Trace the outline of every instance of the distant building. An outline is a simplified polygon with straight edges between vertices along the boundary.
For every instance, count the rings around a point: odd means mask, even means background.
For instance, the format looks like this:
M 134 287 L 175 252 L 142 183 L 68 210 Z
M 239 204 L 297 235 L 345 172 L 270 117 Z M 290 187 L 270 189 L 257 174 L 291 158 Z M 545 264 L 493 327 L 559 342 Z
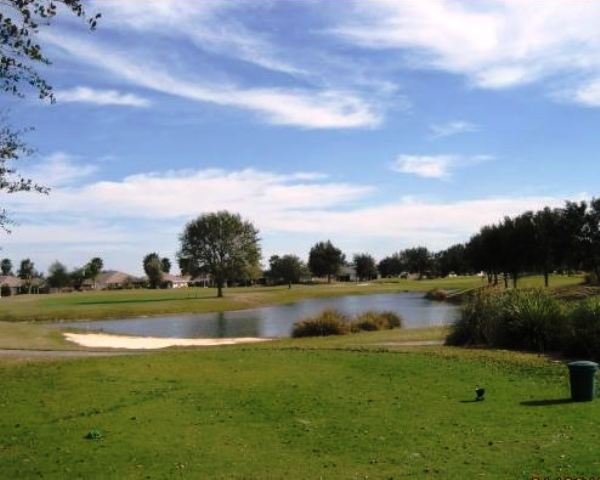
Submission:
M 336 277 L 338 281 L 343 282 L 353 282 L 358 281 L 358 278 L 355 265 L 343 265 L 340 269 Z
M 185 288 L 190 285 L 191 277 L 189 276 L 180 276 L 172 275 L 165 272 L 162 276 L 162 284 L 163 288 Z
M 19 293 L 23 285 L 23 281 L 19 278 L 11 275 L 5 276 L 0 276 L 0 287 L 5 286 L 9 287 L 11 295 L 15 295 Z
M 82 289 L 91 290 L 120 289 L 134 287 L 139 287 L 145 285 L 146 280 L 126 273 L 112 270 L 111 270 L 100 273 L 95 279 L 86 279 L 82 285 Z

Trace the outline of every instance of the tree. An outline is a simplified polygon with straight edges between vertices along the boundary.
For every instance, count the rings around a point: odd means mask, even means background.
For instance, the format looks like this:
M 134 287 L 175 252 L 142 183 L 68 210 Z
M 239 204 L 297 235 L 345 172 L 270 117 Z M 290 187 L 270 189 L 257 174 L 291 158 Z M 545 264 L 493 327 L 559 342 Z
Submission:
M 353 258 L 353 262 L 355 266 L 356 270 L 357 277 L 361 280 L 370 280 L 376 278 L 378 273 L 376 263 L 374 257 L 366 253 L 361 254 L 355 254 Z
M 27 86 L 36 91 L 40 99 L 49 99 L 54 102 L 52 87 L 39 74 L 35 69 L 35 65 L 50 65 L 50 61 L 45 55 L 40 44 L 36 40 L 40 25 L 49 25 L 60 9 L 65 11 L 69 11 L 77 16 L 86 20 L 90 29 L 94 30 L 101 15 L 97 14 L 90 17 L 86 15 L 82 0 L 2 0 L 3 9 L 0 13 L 0 36 L 2 40 L 2 48 L 0 52 L 0 84 L 3 91 L 19 96 L 23 96 L 23 85 Z
M 377 268 L 381 276 L 385 278 L 393 277 L 397 277 L 403 273 L 406 269 L 405 263 L 403 257 L 399 253 L 395 253 L 392 255 L 384 258 L 378 263 Z
M 281 257 L 275 255 L 270 258 L 269 263 L 270 265 L 269 276 L 276 281 L 281 281 L 288 284 L 288 288 L 292 288 L 292 283 L 298 283 L 306 269 L 306 267 L 298 256 L 289 254 Z
M 50 265 L 48 272 L 47 282 L 50 287 L 53 288 L 61 289 L 69 286 L 71 278 L 65 265 L 64 265 L 58 261 L 56 261 Z
M 76 290 L 80 290 L 82 287 L 84 282 L 87 278 L 87 272 L 85 268 L 75 268 L 70 274 L 70 283 Z
M 0 269 L 1 273 L 5 276 L 12 275 L 12 262 L 9 258 L 4 258 L 0 263 Z
M 98 276 L 101 273 L 104 266 L 103 261 L 100 257 L 93 257 L 88 263 L 85 267 L 85 273 L 86 277 L 90 279 L 95 283 Z
M 16 169 L 13 164 L 16 161 L 33 153 L 26 145 L 22 138 L 23 131 L 14 130 L 6 125 L 0 125 L 0 193 L 4 192 L 9 194 L 20 192 L 33 191 L 44 194 L 48 194 L 49 189 L 33 182 L 33 180 L 25 178 L 18 174 Z M 10 232 L 9 226 L 12 222 L 8 216 L 8 212 L 4 209 L 0 207 L 0 229 Z M 0 32 L 2 31 L 2 27 L 0 27 Z
M 22 98 L 26 89 L 34 90 L 40 99 L 55 102 L 51 87 L 35 68 L 36 65 L 46 65 L 51 64 L 36 39 L 40 25 L 48 26 L 60 10 L 70 12 L 86 20 L 92 31 L 96 27 L 100 14 L 89 17 L 85 13 L 82 0 L 3 0 L 0 12 L 0 35 L 2 47 L 0 51 L 0 90 Z M 14 130 L 5 119 L 0 119 L 0 192 L 11 193 L 23 191 L 35 191 L 41 193 L 48 193 L 48 189 L 18 175 L 13 163 L 23 157 L 28 156 L 31 152 L 22 139 L 23 130 Z M 5 209 L 0 208 L 0 228 L 7 231 L 11 222 Z
M 158 253 L 153 252 L 146 255 L 143 260 L 143 267 L 146 274 L 149 280 L 150 288 L 156 289 L 161 285 L 162 281 L 163 272 L 162 268 L 162 264 Z
M 559 246 L 559 231 L 562 213 L 560 209 L 552 209 L 547 207 L 535 213 L 532 218 L 535 241 L 535 249 L 533 253 L 535 257 L 536 266 L 543 272 L 545 287 L 549 287 L 549 274 L 560 264 L 562 255 Z
M 457 244 L 435 254 L 435 266 L 440 276 L 445 277 L 452 273 L 459 275 L 466 274 L 469 270 L 469 266 L 467 260 L 466 248 L 464 244 Z
M 243 278 L 252 266 L 258 265 L 260 258 L 261 251 L 259 243 L 258 231 L 251 222 L 245 220 L 238 214 L 234 214 L 227 211 L 220 211 L 202 215 L 186 225 L 180 237 L 181 246 L 178 255 L 180 265 L 184 265 L 188 272 L 195 276 L 201 273 L 207 273 L 211 274 L 217 286 L 218 297 L 223 297 L 223 287 L 228 280 Z
M 582 263 L 586 269 L 594 273 L 597 281 L 600 279 L 600 198 L 591 200 L 585 214 L 583 227 L 578 236 L 578 243 L 581 247 L 582 254 Z
M 167 273 L 167 274 L 170 273 L 171 267 L 171 262 L 169 258 L 165 257 L 160 260 L 161 264 L 161 268 L 162 272 Z
M 431 254 L 426 247 L 416 247 L 407 249 L 402 252 L 402 255 L 405 259 L 408 271 L 412 273 L 417 273 L 420 280 L 426 272 L 431 268 L 432 264 Z
M 37 275 L 34 267 L 34 263 L 28 258 L 21 260 L 19 271 L 18 269 L 18 277 L 23 280 L 24 286 L 28 289 L 28 293 L 31 293 L 32 285 L 33 278 Z
M 325 242 L 319 242 L 312 247 L 309 254 L 309 259 L 308 266 L 313 275 L 320 277 L 326 276 L 329 284 L 331 281 L 331 276 L 336 275 L 341 267 L 344 263 L 345 257 L 341 250 L 337 248 L 329 240 Z

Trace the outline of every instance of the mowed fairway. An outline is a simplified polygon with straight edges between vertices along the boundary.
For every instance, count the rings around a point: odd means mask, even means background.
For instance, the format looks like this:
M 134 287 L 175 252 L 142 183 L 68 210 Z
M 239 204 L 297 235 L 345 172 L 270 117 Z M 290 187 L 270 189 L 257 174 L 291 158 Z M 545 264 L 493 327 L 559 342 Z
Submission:
M 286 287 L 263 287 L 233 288 L 225 290 L 225 298 L 220 299 L 216 298 L 216 290 L 209 288 L 192 288 L 164 290 L 127 290 L 88 292 L 79 292 L 45 295 L 22 295 L 0 299 L 0 321 L 33 321 L 58 320 L 94 319 L 163 314 L 216 312 L 242 309 L 293 302 L 307 298 L 360 294 L 401 292 L 406 291 L 427 291 L 434 288 L 441 288 L 451 290 L 462 290 L 479 287 L 485 283 L 477 276 L 428 280 L 407 280 L 381 281 L 369 283 L 347 283 L 308 285 L 297 285 L 290 290 Z M 551 277 L 551 286 L 574 285 L 581 282 L 581 276 L 557 276 Z M 543 286 L 543 280 L 541 276 L 524 277 L 521 282 L 522 287 Z
M 313 345 L 311 339 L 294 344 L 290 340 L 272 345 L 158 353 L 114 358 L 66 360 L 36 363 L 0 362 L 0 470 L 2 478 L 301 478 L 531 478 L 532 473 L 558 477 L 599 475 L 600 402 L 577 404 L 561 402 L 569 394 L 565 367 L 534 355 L 443 348 L 396 351 L 332 349 L 323 340 Z M 475 384 L 485 385 L 488 392 L 485 402 L 473 402 Z M 100 430 L 102 438 L 90 441 L 83 437 L 92 429 Z M 371 334 L 359 334 L 353 341 L 367 340 Z

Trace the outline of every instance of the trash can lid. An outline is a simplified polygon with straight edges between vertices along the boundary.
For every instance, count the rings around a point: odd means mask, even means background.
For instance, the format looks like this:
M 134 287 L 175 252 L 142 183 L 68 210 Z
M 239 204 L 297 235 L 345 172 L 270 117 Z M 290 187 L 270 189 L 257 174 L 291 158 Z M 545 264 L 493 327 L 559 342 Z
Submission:
M 574 361 L 576 362 L 572 362 L 568 363 L 568 367 L 571 368 L 586 368 L 597 370 L 599 366 L 598 363 L 590 361 Z

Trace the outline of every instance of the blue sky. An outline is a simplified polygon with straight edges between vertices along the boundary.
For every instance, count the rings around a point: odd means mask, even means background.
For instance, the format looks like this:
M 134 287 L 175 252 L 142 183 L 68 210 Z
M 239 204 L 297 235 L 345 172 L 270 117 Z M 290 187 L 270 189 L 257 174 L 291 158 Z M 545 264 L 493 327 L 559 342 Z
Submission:
M 594 196 L 600 180 L 596 157 L 599 150 L 600 78 L 600 4 L 592 1 L 484 1 L 279 1 L 96 0 L 86 2 L 88 11 L 104 14 L 98 30 L 92 34 L 76 19 L 65 18 L 40 32 L 40 40 L 54 64 L 42 71 L 56 89 L 57 104 L 44 105 L 31 96 L 27 100 L 1 99 L 15 124 L 37 127 L 27 138 L 39 152 L 21 167 L 34 178 L 53 187 L 49 198 L 24 193 L 1 198 L 18 223 L 11 235 L 0 238 L 4 255 L 16 260 L 29 255 L 42 270 L 56 258 L 73 267 L 98 254 L 108 267 L 139 274 L 143 255 L 152 250 L 174 259 L 178 235 L 187 221 L 204 212 L 225 209 L 239 212 L 260 227 L 265 260 L 270 254 L 291 252 L 305 256 L 313 242 L 329 238 L 350 254 L 368 250 L 379 257 L 416 244 L 438 249 L 468 238 L 479 226 L 522 210 Z

